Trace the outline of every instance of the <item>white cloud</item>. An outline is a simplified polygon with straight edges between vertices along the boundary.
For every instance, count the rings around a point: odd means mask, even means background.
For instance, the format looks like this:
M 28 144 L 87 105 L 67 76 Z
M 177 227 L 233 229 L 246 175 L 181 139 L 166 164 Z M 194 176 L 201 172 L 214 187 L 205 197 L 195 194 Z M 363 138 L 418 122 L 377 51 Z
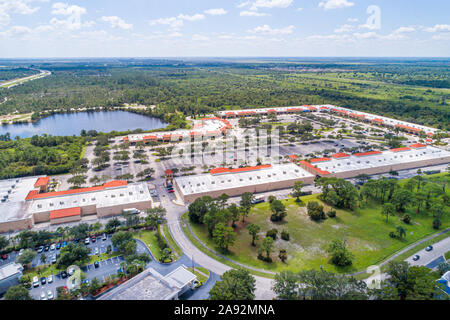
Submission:
M 354 30 L 354 26 L 346 24 L 345 24 L 334 30 L 335 33 L 345 33 L 350 32 Z
M 260 26 L 253 28 L 255 29 L 248 30 L 248 32 L 253 33 L 271 35 L 283 35 L 292 34 L 295 27 L 292 25 L 288 26 L 284 28 L 277 29 L 273 29 L 268 25 L 262 25 L 264 26 Z
M 33 14 L 39 10 L 39 7 L 31 7 L 30 4 L 34 2 L 46 2 L 49 0 L 0 0 L 0 26 L 6 26 L 11 22 L 11 18 L 10 14 L 16 14 L 29 15 Z
M 358 18 L 348 18 L 347 21 L 351 23 L 355 23 L 358 22 Z
M 210 15 L 223 15 L 227 14 L 227 11 L 222 8 L 215 8 L 217 9 L 213 9 L 205 10 L 204 13 Z
M 432 39 L 438 41 L 450 41 L 450 32 L 446 33 L 440 33 L 432 36 Z
M 297 11 L 299 12 L 303 11 L 303 8 L 297 8 L 296 12 Z
M 125 30 L 129 30 L 133 28 L 133 25 L 131 24 L 127 24 L 124 20 L 117 16 L 102 16 L 101 19 L 104 23 L 105 22 L 109 23 L 112 28 L 119 28 Z
M 450 31 L 450 25 L 444 24 L 437 24 L 433 27 L 426 27 L 423 29 L 427 32 L 431 32 L 432 33 L 442 31 Z
M 195 41 L 209 41 L 210 39 L 209 37 L 198 34 L 194 34 L 192 37 L 192 40 Z
M 241 3 L 237 5 L 238 8 L 249 7 L 251 11 L 256 11 L 260 8 L 266 8 L 270 9 L 275 8 L 286 8 L 290 6 L 293 2 L 293 0 L 256 0 L 252 1 L 246 1 Z
M 323 7 L 325 11 L 326 10 L 335 9 L 350 7 L 354 5 L 354 3 L 346 0 L 326 0 L 324 1 L 319 3 L 319 7 Z
M 159 25 L 167 25 L 171 28 L 173 29 L 177 29 L 183 26 L 184 25 L 183 20 L 179 19 L 175 17 L 171 17 L 167 18 L 162 18 L 154 20 L 152 20 L 149 22 L 150 26 Z
M 374 32 L 368 32 L 364 33 L 352 33 L 354 34 L 352 35 L 358 39 L 370 39 L 378 37 L 376 36 L 378 35 Z
M 415 28 L 410 26 L 411 27 L 401 27 L 395 30 L 394 33 L 408 33 L 416 31 L 416 29 Z
M 65 3 L 58 2 L 53 4 L 52 9 L 52 14 L 56 15 L 60 15 L 67 16 L 67 19 L 59 20 L 61 19 L 53 18 L 51 19 L 50 23 L 57 28 L 64 28 L 70 30 L 78 30 L 84 27 L 90 27 L 96 23 L 92 21 L 82 22 L 81 20 L 81 16 L 87 13 L 86 8 L 75 5 L 69 5 Z
M 267 16 L 270 14 L 264 13 L 253 11 L 241 11 L 240 14 L 240 16 L 247 16 L 258 17 Z
M 206 17 L 202 14 L 200 14 L 188 15 L 180 14 L 177 18 L 182 20 L 195 21 L 202 20 Z

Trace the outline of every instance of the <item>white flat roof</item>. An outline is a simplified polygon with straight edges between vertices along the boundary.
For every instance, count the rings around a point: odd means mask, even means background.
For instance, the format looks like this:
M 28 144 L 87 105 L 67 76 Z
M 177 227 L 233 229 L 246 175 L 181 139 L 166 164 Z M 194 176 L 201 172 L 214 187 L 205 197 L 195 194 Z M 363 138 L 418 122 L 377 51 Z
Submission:
M 422 148 L 416 149 L 411 148 L 410 150 L 394 152 L 392 151 L 385 151 L 380 154 L 376 154 L 363 156 L 356 156 L 352 155 L 349 157 L 336 159 L 331 157 L 329 161 L 317 162 L 310 163 L 323 171 L 327 171 L 331 173 L 337 173 L 358 170 L 363 170 L 376 167 L 390 165 L 428 160 L 448 157 L 450 163 L 450 152 L 435 147 L 427 146 Z
M 0 268 L 0 281 L 7 279 L 19 273 L 21 273 L 22 269 L 23 269 L 21 265 L 16 263 L 10 263 L 1 267 Z
M 33 199 L 29 207 L 28 212 L 33 214 L 36 213 L 85 206 L 94 205 L 98 208 L 107 207 L 150 200 L 151 197 L 146 183 L 137 183 L 119 187 L 118 187 L 78 194 L 38 199 Z
M 0 202 L 0 222 L 4 222 L 24 219 L 28 216 L 25 209 L 26 208 L 25 199 L 30 190 L 34 189 L 34 185 L 40 176 L 38 177 L 28 177 L 4 180 L 0 180 L 0 200 L 7 196 L 6 201 L 4 202 Z
M 197 278 L 196 275 L 191 272 L 183 265 L 182 265 L 164 277 L 163 280 L 167 282 L 166 283 L 172 287 L 173 287 L 177 288 L 181 290 L 182 289 Z
M 258 114 L 266 114 L 268 110 L 274 110 L 278 112 L 285 112 L 289 109 L 291 109 L 298 108 L 303 110 L 304 111 L 310 111 L 309 107 L 313 107 L 318 109 L 322 106 L 326 106 L 324 105 L 305 105 L 301 106 L 297 106 L 279 107 L 259 108 L 251 109 L 231 110 L 225 110 L 219 111 L 216 113 L 222 116 L 227 114 L 228 113 L 234 113 L 236 114 L 242 112 L 254 112 Z
M 228 189 L 283 181 L 313 177 L 315 176 L 295 164 L 289 163 L 290 164 L 275 165 L 269 168 L 258 170 L 234 173 L 227 173 L 218 175 L 206 174 L 196 175 L 190 176 L 176 177 L 175 180 L 180 190 L 184 195 L 188 195 L 208 192 L 209 191 L 214 191 L 223 190 L 224 192 Z

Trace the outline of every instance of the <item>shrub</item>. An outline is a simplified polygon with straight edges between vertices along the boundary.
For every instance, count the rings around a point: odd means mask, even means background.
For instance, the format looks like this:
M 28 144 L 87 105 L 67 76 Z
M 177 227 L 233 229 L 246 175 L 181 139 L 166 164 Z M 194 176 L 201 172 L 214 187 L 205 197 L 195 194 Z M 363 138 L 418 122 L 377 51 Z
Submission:
M 284 230 L 281 233 L 281 239 L 286 240 L 284 241 L 288 241 L 290 240 L 290 236 L 288 231 Z
M 276 200 L 278 199 L 274 196 L 272 195 L 268 197 L 268 202 L 271 203 L 275 200 Z
M 390 237 L 393 238 L 397 238 L 397 236 L 395 232 L 391 231 L 389 234 Z
M 404 216 L 403 219 L 402 219 L 404 223 L 409 224 L 410 224 L 411 220 L 411 216 L 407 214 L 407 215 Z
M 433 227 L 434 229 L 438 229 L 440 228 L 442 224 L 440 220 L 437 218 L 433 220 Z
M 272 230 L 268 230 L 266 234 L 266 237 L 270 237 L 273 238 L 274 242 L 277 238 L 278 230 L 276 229 L 270 229 Z
M 279 256 L 278 256 L 283 263 L 287 260 L 287 251 L 285 249 L 281 249 L 279 253 Z
M 319 202 L 314 201 L 310 201 L 307 205 L 307 210 L 308 214 L 312 220 L 317 221 L 323 219 L 325 219 L 325 215 L 323 210 L 323 206 L 318 203 Z
M 264 261 L 265 262 L 271 263 L 272 262 L 272 258 L 270 256 L 268 257 L 264 256 L 262 253 L 259 253 L 257 258 L 260 260 Z
M 332 218 L 336 217 L 336 212 L 335 210 L 331 210 L 327 212 L 328 217 Z

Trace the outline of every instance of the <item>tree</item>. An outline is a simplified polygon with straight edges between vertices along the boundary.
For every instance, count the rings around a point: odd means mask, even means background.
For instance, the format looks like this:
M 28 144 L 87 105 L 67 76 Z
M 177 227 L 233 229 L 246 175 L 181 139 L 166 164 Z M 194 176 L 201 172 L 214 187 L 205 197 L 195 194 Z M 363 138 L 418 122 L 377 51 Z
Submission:
M 86 178 L 84 176 L 80 175 L 77 175 L 73 176 L 66 181 L 70 184 L 71 184 L 76 187 L 79 187 L 85 184 L 86 182 Z
M 261 251 L 266 253 L 266 258 L 268 259 L 270 258 L 270 254 L 273 248 L 274 239 L 271 237 L 266 237 L 262 242 L 261 247 Z
M 120 227 L 121 223 L 118 218 L 112 218 L 106 223 L 105 228 L 107 230 L 112 230 L 110 231 L 115 232 L 116 228 L 119 227 Z
M 209 300 L 253 300 L 255 296 L 254 297 L 255 285 L 256 281 L 252 275 L 246 270 L 242 269 L 233 269 L 228 271 L 227 271 L 222 275 L 221 280 L 216 282 L 214 286 L 209 293 Z
M 282 221 L 287 214 L 286 209 L 283 203 L 279 200 L 275 200 L 270 203 L 270 208 L 272 212 L 271 218 L 271 221 Z
M 297 274 L 287 271 L 282 272 L 276 275 L 273 288 L 279 299 L 288 300 L 351 300 L 364 300 L 368 299 L 367 291 L 367 287 L 364 281 L 360 280 L 341 274 L 336 274 L 320 270 L 304 270 Z
M 397 212 L 405 212 L 406 204 L 410 202 L 412 197 L 412 196 L 411 192 L 403 188 L 399 188 L 394 191 L 391 201 L 391 202 L 395 207 Z
M 133 254 L 136 250 L 136 245 L 137 247 L 136 241 L 133 237 L 133 233 L 124 231 L 120 231 L 116 233 L 115 233 L 111 240 L 112 243 L 114 247 L 117 247 L 117 250 L 121 253 L 125 255 L 129 255 Z
M 93 295 L 95 295 L 102 286 L 100 282 L 97 277 L 94 277 L 91 281 L 89 287 L 89 292 Z
M 62 268 L 66 268 L 72 265 L 77 265 L 81 266 L 89 260 L 90 249 L 81 244 L 69 243 L 67 246 L 61 249 L 59 258 L 56 266 L 61 269 Z
M 231 217 L 232 227 L 235 227 L 236 225 L 236 221 L 238 221 L 240 217 L 241 211 L 240 211 L 238 206 L 234 203 L 232 203 L 228 208 L 229 213 L 230 211 Z
M 155 172 L 156 171 L 152 168 L 147 168 L 142 171 L 136 174 L 138 175 L 135 175 L 139 178 L 150 179 Z
M 76 238 L 81 239 L 87 237 L 87 236 L 89 232 L 89 224 L 85 223 L 81 223 L 75 226 L 70 229 L 70 234 L 71 234 Z
M 381 213 L 386 216 L 386 222 L 388 222 L 389 216 L 394 214 L 395 212 L 395 206 L 393 204 L 389 203 L 388 203 L 383 204 L 383 205 Z
M 272 289 L 277 295 L 278 299 L 285 300 L 297 300 L 299 295 L 297 291 L 298 287 L 298 276 L 290 271 L 281 271 L 280 273 L 275 275 L 274 283 Z
M 255 224 L 249 224 L 247 227 L 249 233 L 252 237 L 252 246 L 254 246 L 256 245 L 255 242 L 258 238 L 258 234 L 260 231 L 260 226 L 259 226 Z
M 29 266 L 36 256 L 37 254 L 34 250 L 28 249 L 27 249 L 23 251 L 22 255 L 19 256 L 16 261 L 17 262 L 21 264 L 26 268 Z
M 6 237 L 2 236 L 0 236 L 0 251 L 1 251 L 9 245 L 9 241 Z
M 5 294 L 5 300 L 33 300 L 28 290 L 21 285 L 17 285 L 17 286 L 10 287 Z
M 405 228 L 401 226 L 397 226 L 396 231 L 397 234 L 399 238 L 403 238 L 406 237 L 406 230 Z
M 386 280 L 382 281 L 380 289 L 374 289 L 372 293 L 377 299 L 390 300 L 429 300 L 433 299 L 437 292 L 436 289 L 437 288 L 436 281 L 439 277 L 439 272 L 427 268 L 423 266 L 411 266 L 405 261 L 392 261 L 388 263 L 386 272 L 388 276 Z
M 45 264 L 47 259 L 47 257 L 43 252 L 40 257 L 40 260 L 42 264 Z
M 312 220 L 317 221 L 323 219 L 325 219 L 324 209 L 322 205 L 321 205 L 316 201 L 309 201 L 307 204 L 307 212 L 309 216 Z
M 304 183 L 300 180 L 295 182 L 293 187 L 292 190 L 292 196 L 296 198 L 296 202 L 300 202 L 300 196 L 302 196 L 302 188 L 304 187 Z
M 339 240 L 333 240 L 331 244 L 329 246 L 327 250 L 328 253 L 331 254 L 331 262 L 336 265 L 341 267 L 343 266 L 347 266 L 352 265 L 353 255 L 346 247 L 346 245 L 345 241 Z
M 213 233 L 213 239 L 216 244 L 224 251 L 228 251 L 228 247 L 234 243 L 236 239 L 236 234 L 233 229 L 234 228 L 229 227 L 222 223 L 218 223 L 215 227 Z
M 249 192 L 246 192 L 241 195 L 240 205 L 242 210 L 242 222 L 245 222 L 245 219 L 248 215 L 253 205 L 254 196 L 253 194 Z

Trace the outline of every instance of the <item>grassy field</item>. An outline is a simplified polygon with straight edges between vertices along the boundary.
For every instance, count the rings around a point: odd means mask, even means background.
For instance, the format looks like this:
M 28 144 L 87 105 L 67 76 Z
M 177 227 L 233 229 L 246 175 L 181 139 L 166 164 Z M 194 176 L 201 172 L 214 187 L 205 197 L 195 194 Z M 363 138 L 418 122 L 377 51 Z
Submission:
M 183 253 L 182 250 L 181 250 L 173 239 L 169 231 L 168 225 L 166 223 L 163 227 L 164 234 L 171 248 L 176 252 L 179 257 L 181 257 Z
M 192 267 L 189 267 L 188 270 L 192 272 L 197 276 L 197 280 L 201 282 L 203 285 L 209 278 L 210 274 L 209 270 L 206 269 L 201 267 L 195 267 L 195 269 L 194 271 Z
M 154 258 L 159 262 L 162 255 L 162 253 L 157 243 L 156 236 L 156 231 L 153 231 L 145 230 L 143 231 L 139 231 L 135 234 L 135 238 L 136 238 L 144 242 L 147 246 L 151 252 Z
M 397 217 L 391 217 L 387 224 L 385 217 L 380 214 L 380 205 L 370 204 L 365 208 L 358 209 L 353 212 L 342 210 L 337 210 L 337 217 L 328 219 L 322 222 L 313 222 L 307 215 L 305 206 L 299 206 L 292 198 L 284 201 L 288 214 L 285 221 L 281 223 L 272 223 L 269 218 L 270 214 L 268 202 L 254 206 L 244 225 L 240 222 L 236 230 L 238 235 L 237 240 L 226 256 L 238 262 L 254 267 L 277 272 L 284 270 L 298 271 L 304 269 L 317 269 L 321 266 L 328 271 L 346 273 L 360 271 L 371 265 L 381 262 L 399 250 L 437 231 L 431 227 L 433 218 L 424 214 L 416 216 L 413 212 L 408 212 L 413 218 L 412 224 L 406 225 Z M 350 250 L 355 256 L 353 265 L 349 267 L 339 268 L 330 263 L 326 248 L 333 239 L 345 239 Z M 287 242 L 278 238 L 275 242 L 274 250 L 271 255 L 275 262 L 268 264 L 257 259 L 258 247 L 265 235 L 266 231 L 273 228 L 277 228 L 280 234 L 282 230 L 287 230 L 290 234 L 291 241 Z M 220 250 L 207 235 L 206 229 L 200 225 L 191 225 L 193 230 L 198 237 L 210 247 L 220 253 Z M 261 227 L 260 238 L 257 242 L 257 248 L 251 246 L 251 238 L 245 227 L 250 223 L 255 223 Z M 407 231 L 406 240 L 397 240 L 389 237 L 389 232 L 394 231 L 397 225 L 403 225 Z M 286 263 L 282 263 L 277 257 L 280 249 L 286 249 L 288 253 L 288 259 Z M 442 218 L 442 229 L 449 227 L 449 218 Z M 304 202 L 317 199 L 317 195 L 302 197 Z

